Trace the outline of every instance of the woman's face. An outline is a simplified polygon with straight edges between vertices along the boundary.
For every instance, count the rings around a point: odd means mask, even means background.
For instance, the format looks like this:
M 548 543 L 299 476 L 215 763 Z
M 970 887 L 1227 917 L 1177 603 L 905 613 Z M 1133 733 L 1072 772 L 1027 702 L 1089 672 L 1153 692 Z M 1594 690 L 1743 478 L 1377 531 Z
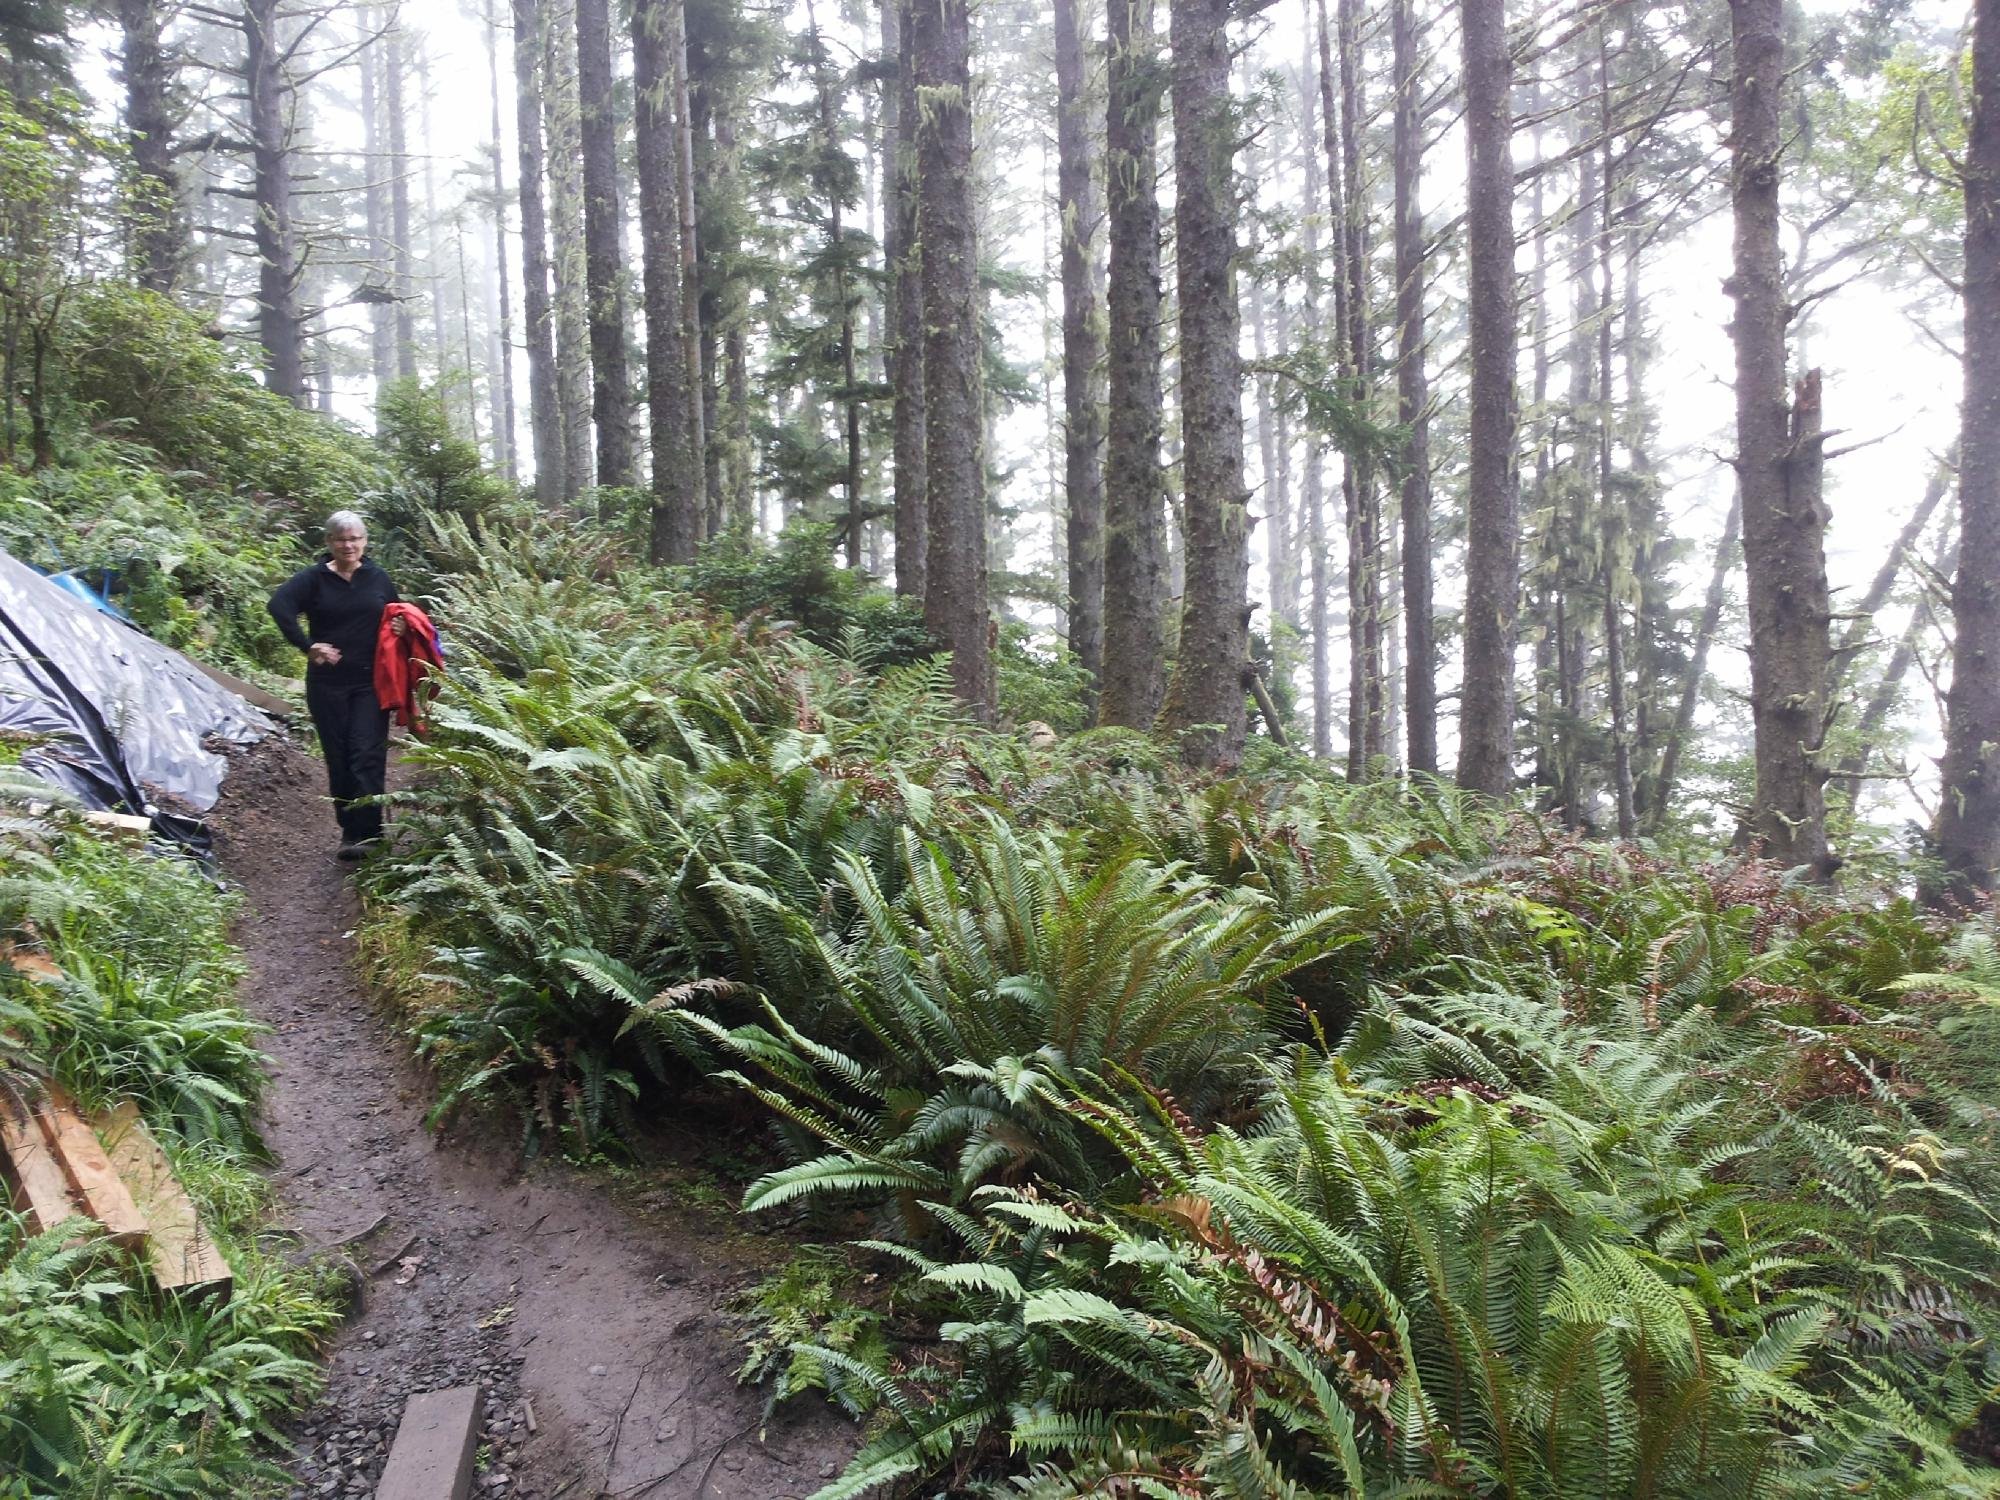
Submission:
M 365 531 L 356 529 L 347 529 L 328 535 L 327 545 L 335 563 L 343 570 L 350 570 L 360 563 L 367 547 L 367 535 Z

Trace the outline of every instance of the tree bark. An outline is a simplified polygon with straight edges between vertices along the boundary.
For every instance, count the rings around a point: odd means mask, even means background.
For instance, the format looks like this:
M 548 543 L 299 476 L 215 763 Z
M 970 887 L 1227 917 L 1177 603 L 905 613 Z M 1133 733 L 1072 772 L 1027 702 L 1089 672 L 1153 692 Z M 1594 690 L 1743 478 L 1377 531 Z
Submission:
M 1160 460 L 1162 411 L 1160 210 L 1156 188 L 1156 151 L 1161 99 L 1153 0 L 1108 0 L 1108 100 L 1106 136 L 1108 425 L 1105 466 L 1105 628 L 1098 719 L 1101 724 L 1151 729 L 1165 694 L 1166 562 L 1165 489 Z
M 363 194 L 370 280 L 379 278 L 380 292 L 393 298 L 391 223 L 391 178 L 400 170 L 385 148 L 387 131 L 380 85 L 385 47 L 379 38 L 368 43 L 361 57 L 361 108 L 364 130 L 364 159 L 367 181 Z M 396 377 L 396 329 L 393 302 L 376 300 L 369 305 L 371 372 L 378 404 L 384 388 Z M 362 9 L 360 25 L 371 32 L 379 25 L 377 9 L 371 5 Z
M 307 404 L 303 322 L 296 293 L 301 270 L 295 225 L 291 175 L 292 153 L 287 108 L 291 91 L 283 70 L 278 0 L 244 0 L 245 67 L 253 164 L 253 187 L 256 209 L 254 235 L 259 261 L 258 330 L 268 388 L 299 407 Z
M 1597 297 L 1598 493 L 1602 533 L 1602 591 L 1606 657 L 1607 705 L 1610 720 L 1613 798 L 1619 838 L 1631 840 L 1637 831 L 1626 684 L 1622 598 L 1628 569 L 1626 557 L 1629 535 L 1623 502 L 1616 491 L 1614 471 L 1613 342 L 1614 269 L 1613 264 L 1613 212 L 1616 170 L 1607 23 L 1600 19 L 1597 36 L 1600 125 L 1602 135 L 1597 247 L 1600 287 Z
M 983 464 L 977 248 L 976 244 L 970 74 L 970 26 L 967 0 L 923 0 L 910 13 L 916 86 L 923 103 L 916 129 L 924 326 L 927 534 L 925 624 L 939 647 L 950 652 L 954 691 L 976 719 L 991 720 L 993 704 L 989 642 L 988 565 Z
M 1934 625 L 1934 610 L 1928 593 L 1917 601 L 1905 631 L 1893 651 L 1864 708 L 1852 736 L 1852 747 L 1839 764 L 1834 781 L 1844 794 L 1849 828 L 1855 823 L 1868 766 L 1882 727 L 1897 702 L 1902 681 L 1916 657 L 1923 634 Z M 1945 546 L 1936 571 L 1947 578 L 1958 567 L 1959 538 L 1954 534 Z
M 1515 617 L 1519 575 L 1517 412 L 1515 366 L 1517 343 L 1511 153 L 1511 62 L 1505 35 L 1504 0 L 1460 0 L 1463 31 L 1468 161 L 1467 239 L 1471 377 L 1464 664 L 1457 780 L 1462 787 L 1497 797 L 1510 793 L 1513 783 Z
M 1393 147 L 1397 331 L 1398 423 L 1407 431 L 1400 488 L 1403 608 L 1405 640 L 1407 765 L 1412 773 L 1437 774 L 1436 685 L 1431 543 L 1431 502 L 1425 297 L 1426 263 L 1420 189 L 1423 143 L 1422 84 L 1413 0 L 1396 0 L 1392 20 L 1392 48 L 1397 91 L 1393 119 Z
M 1822 877 L 1831 873 L 1825 836 L 1823 773 L 1815 761 L 1824 728 L 1830 616 L 1824 557 L 1825 512 L 1820 495 L 1820 382 L 1816 371 L 1801 381 L 1794 404 L 1787 406 L 1785 328 L 1787 317 L 1781 270 L 1779 189 L 1780 115 L 1784 57 L 1782 0 L 1732 0 L 1731 140 L 1735 259 L 1728 289 L 1733 298 L 1738 453 L 1751 641 L 1752 709 L 1755 733 L 1756 789 L 1745 831 L 1761 841 L 1768 856 L 1786 866 L 1812 866 Z
M 125 119 L 130 155 L 128 202 L 132 261 L 140 286 L 163 295 L 171 293 L 187 254 L 187 230 L 174 154 L 172 94 L 175 72 L 163 41 L 164 21 L 160 0 L 118 0 L 122 42 L 120 60 L 125 93 Z
M 506 254 L 507 230 L 506 198 L 502 151 L 502 105 L 499 81 L 497 25 L 492 0 L 481 0 L 489 71 L 490 119 L 489 173 L 492 202 L 490 213 L 492 286 L 497 295 L 497 324 L 492 337 L 493 368 L 497 370 L 500 385 L 494 411 L 495 457 L 510 483 L 518 483 L 519 472 L 516 436 L 516 397 L 513 358 L 513 316 L 511 286 Z
M 1093 709 L 1102 668 L 1105 603 L 1103 430 L 1098 371 L 1103 356 L 1090 260 L 1099 214 L 1092 174 L 1084 45 L 1078 22 L 1078 0 L 1055 0 L 1054 18 L 1057 95 L 1058 202 L 1060 211 L 1064 409 L 1068 645 L 1086 676 L 1086 709 Z
M 545 48 L 541 0 L 512 0 L 519 194 L 522 245 L 524 336 L 528 362 L 531 433 L 534 457 L 536 499 L 550 506 L 566 497 L 561 402 L 554 347 L 547 221 L 544 194 L 545 169 L 541 61 Z
M 563 453 L 563 499 L 574 505 L 593 484 L 592 394 L 581 156 L 582 151 L 572 5 L 566 0 L 544 0 L 543 106 L 547 145 L 548 198 L 554 289 L 554 339 Z
M 888 174 L 885 255 L 891 297 L 889 377 L 892 388 L 892 471 L 896 592 L 920 600 L 925 594 L 926 527 L 924 435 L 923 308 L 917 218 L 914 136 L 918 119 L 909 20 L 909 0 L 888 0 L 883 6 L 883 46 L 886 59 L 893 59 L 893 72 L 884 85 L 885 154 Z
M 685 563 L 693 558 L 701 539 L 701 466 L 689 443 L 687 373 L 682 327 L 681 264 L 678 236 L 677 141 L 672 111 L 672 65 L 667 0 L 637 0 L 632 15 L 635 103 L 634 130 L 639 194 L 648 417 L 652 452 L 650 558 L 655 563 Z
M 406 62 L 400 21 L 394 22 L 388 32 L 383 60 L 383 102 L 386 110 L 390 174 L 390 221 L 396 378 L 414 380 L 419 375 L 414 314 L 415 295 L 412 256 L 412 233 L 405 95 Z
M 634 481 L 636 468 L 631 431 L 626 336 L 627 319 L 617 163 L 618 147 L 608 0 L 575 0 L 575 35 L 584 194 L 584 230 L 588 333 L 592 371 L 592 413 L 595 424 L 597 481 L 602 485 L 630 486 Z
M 704 348 L 706 329 L 702 313 L 701 243 L 697 212 L 694 142 L 697 128 L 690 85 L 689 44 L 685 0 L 669 0 L 667 18 L 669 27 L 668 50 L 673 72 L 674 110 L 678 148 L 678 228 L 682 268 L 681 285 L 682 347 L 687 364 L 688 448 L 702 475 L 701 537 L 710 535 L 709 515 L 715 500 L 709 481 L 713 445 L 709 442 L 711 405 Z M 733 165 L 733 154 L 724 154 L 723 161 Z
M 1235 286 L 1235 122 L 1229 88 L 1228 0 L 1171 0 L 1171 91 L 1174 128 L 1176 278 L 1180 342 L 1179 390 L 1182 432 L 1186 568 L 1178 657 L 1163 721 L 1177 733 L 1183 760 L 1192 767 L 1227 768 L 1239 763 L 1248 727 L 1243 675 L 1248 665 L 1248 499 L 1244 483 L 1239 308 Z
M 1827 696 L 1830 704 L 1838 699 L 1861 652 L 1867 648 L 1877 612 L 1888 599 L 1905 563 L 1947 493 L 1958 466 L 1957 446 L 1933 471 L 1914 513 L 1905 525 L 1863 596 L 1853 605 L 1849 622 L 1834 653 L 1828 679 Z
M 2000 533 L 2000 0 L 1975 0 L 1971 123 L 1963 173 L 1965 201 L 1964 362 L 1960 476 L 1961 535 L 1975 544 L 1962 547 L 1951 594 L 1954 634 L 1937 847 L 1944 874 L 1942 895 L 1968 902 L 1993 894 L 2000 871 L 2000 554 L 1990 542 Z

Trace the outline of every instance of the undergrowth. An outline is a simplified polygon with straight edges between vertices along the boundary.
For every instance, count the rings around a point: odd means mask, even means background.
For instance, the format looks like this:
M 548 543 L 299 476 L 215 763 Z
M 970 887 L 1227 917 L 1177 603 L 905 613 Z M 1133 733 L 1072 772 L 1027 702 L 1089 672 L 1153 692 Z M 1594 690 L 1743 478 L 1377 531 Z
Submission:
M 871 664 L 763 611 L 736 621 L 644 577 L 536 562 L 459 530 L 439 541 L 475 561 L 438 601 L 461 646 L 392 849 L 367 875 L 380 952 L 427 996 L 413 1025 L 455 1101 L 512 1101 L 536 1137 L 591 1151 L 720 1075 L 770 1108 L 779 1163 L 750 1188 L 745 1206 L 857 1205 L 878 1227 L 865 1252 L 933 1300 L 938 1340 L 885 1368 L 832 1340 L 763 1349 L 757 1368 L 878 1403 L 871 1441 L 826 1497 L 870 1492 L 1160 1496 L 1994 1494 L 1996 1087 L 2000 1042 L 1992 926 L 1939 924 L 1889 890 L 1831 897 L 1740 857 L 1687 860 L 1578 840 L 1438 787 L 1347 786 L 1279 752 L 1232 779 L 1186 777 L 1141 735 L 990 732 L 959 719 L 936 663 Z
M 88 1110 L 133 1098 L 236 1273 L 229 1299 L 178 1297 L 156 1291 L 142 1266 L 80 1219 L 30 1235 L 21 1216 L 0 1209 L 0 1496 L 204 1497 L 277 1491 L 285 1477 L 266 1457 L 278 1421 L 318 1387 L 317 1344 L 336 1317 L 332 1291 L 317 1271 L 292 1267 L 267 1235 L 267 1203 L 250 1116 L 262 1079 L 255 1029 L 229 998 L 240 968 L 225 931 L 234 903 L 185 862 L 111 844 L 59 810 L 31 816 L 20 784 L 0 783 L 0 939 L 54 962 L 62 977 L 37 977 L 0 963 L 0 1086 L 25 1094 L 50 1073 Z

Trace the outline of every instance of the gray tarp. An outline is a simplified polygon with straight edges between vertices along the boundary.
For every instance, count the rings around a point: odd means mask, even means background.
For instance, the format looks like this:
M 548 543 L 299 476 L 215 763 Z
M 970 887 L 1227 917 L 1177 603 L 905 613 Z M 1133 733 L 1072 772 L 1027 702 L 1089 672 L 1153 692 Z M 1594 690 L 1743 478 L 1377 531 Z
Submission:
M 43 740 L 23 756 L 23 767 L 77 795 L 88 806 L 155 815 L 161 802 L 202 813 L 214 805 L 226 770 L 225 759 L 203 747 L 210 737 L 237 744 L 250 744 L 272 731 L 266 716 L 197 671 L 183 656 L 66 592 L 0 549 L 0 729 L 27 732 Z

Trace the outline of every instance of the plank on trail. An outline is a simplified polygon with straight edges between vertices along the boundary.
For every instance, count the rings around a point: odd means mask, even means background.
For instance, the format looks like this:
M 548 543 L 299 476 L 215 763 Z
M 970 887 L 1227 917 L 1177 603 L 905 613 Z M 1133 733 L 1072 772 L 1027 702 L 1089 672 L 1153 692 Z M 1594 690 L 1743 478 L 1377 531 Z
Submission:
M 408 1400 L 375 1495 L 375 1500 L 464 1500 L 470 1490 L 479 1429 L 481 1391 L 476 1385 L 416 1394 Z
M 53 1083 L 47 1084 L 47 1096 L 36 1111 L 36 1121 L 75 1197 L 113 1242 L 135 1250 L 143 1248 L 147 1230 L 146 1222 L 88 1123 L 77 1113 L 68 1097 Z
M 33 1117 L 9 1091 L 0 1090 L 0 1150 L 15 1207 L 26 1214 L 31 1232 L 43 1232 L 66 1219 L 83 1213 L 71 1196 L 69 1185 L 54 1153 Z
M 156 1285 L 167 1291 L 213 1293 L 228 1298 L 233 1282 L 232 1269 L 199 1219 L 199 1213 L 176 1178 L 171 1165 L 140 1119 L 137 1104 L 127 1100 L 96 1121 L 98 1133 L 112 1166 L 132 1196 L 147 1225 L 149 1260 Z

